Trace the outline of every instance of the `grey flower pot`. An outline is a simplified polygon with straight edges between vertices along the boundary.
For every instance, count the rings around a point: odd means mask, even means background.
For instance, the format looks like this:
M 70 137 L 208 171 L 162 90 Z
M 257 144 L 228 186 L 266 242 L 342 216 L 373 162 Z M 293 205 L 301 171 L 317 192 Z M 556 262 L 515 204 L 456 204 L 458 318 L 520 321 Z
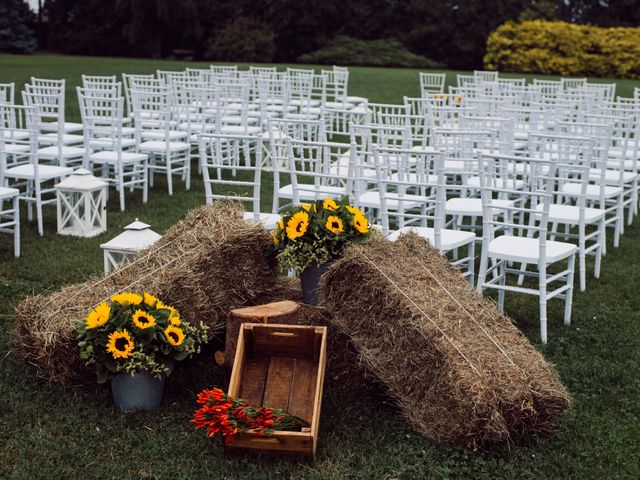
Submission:
M 313 264 L 302 271 L 300 275 L 301 284 L 304 303 L 311 305 L 318 305 L 320 302 L 318 285 L 321 277 L 334 262 L 330 261 L 322 264 L 321 265 Z
M 111 382 L 111 386 L 113 399 L 116 404 L 121 410 L 129 412 L 152 410 L 158 407 L 162 401 L 165 378 L 157 378 L 145 372 L 139 372 L 132 375 L 127 373 L 120 374 L 114 377 Z

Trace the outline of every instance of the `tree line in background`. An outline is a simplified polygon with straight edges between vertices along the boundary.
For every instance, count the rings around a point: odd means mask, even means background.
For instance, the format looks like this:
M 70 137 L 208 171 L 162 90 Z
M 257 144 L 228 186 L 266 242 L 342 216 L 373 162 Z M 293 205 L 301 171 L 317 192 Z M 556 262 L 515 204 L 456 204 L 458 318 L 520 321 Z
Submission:
M 640 9 L 634 0 L 298 0 L 44 0 L 41 23 L 26 10 L 22 0 L 0 0 L 0 51 L 29 52 L 34 48 L 33 32 L 38 30 L 40 48 L 70 54 L 151 57 L 189 56 L 198 59 L 245 62 L 313 62 L 390 65 L 424 67 L 442 65 L 459 69 L 481 68 L 487 38 L 494 29 L 506 21 L 539 19 L 558 20 L 607 26 L 640 26 Z

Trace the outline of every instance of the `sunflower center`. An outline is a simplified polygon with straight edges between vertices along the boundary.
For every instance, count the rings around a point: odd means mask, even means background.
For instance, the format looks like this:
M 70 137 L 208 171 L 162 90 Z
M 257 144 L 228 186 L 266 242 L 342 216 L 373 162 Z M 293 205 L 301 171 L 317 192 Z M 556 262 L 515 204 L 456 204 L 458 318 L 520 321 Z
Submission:
M 336 228 L 335 229 L 339 228 L 339 226 L 338 222 L 334 221 L 333 223 L 332 221 L 332 228 Z
M 148 324 L 149 322 L 149 318 L 144 316 L 140 316 L 138 320 L 141 324 Z
M 296 232 L 300 232 L 301 231 L 302 223 L 303 222 L 301 222 L 297 224 L 296 228 Z
M 177 333 L 173 332 L 169 332 L 168 335 L 174 342 L 178 342 L 179 341 L 179 337 Z
M 121 351 L 125 351 L 127 346 L 128 346 L 129 341 L 125 338 L 121 337 L 122 338 L 118 338 L 115 342 L 115 346 L 116 350 Z

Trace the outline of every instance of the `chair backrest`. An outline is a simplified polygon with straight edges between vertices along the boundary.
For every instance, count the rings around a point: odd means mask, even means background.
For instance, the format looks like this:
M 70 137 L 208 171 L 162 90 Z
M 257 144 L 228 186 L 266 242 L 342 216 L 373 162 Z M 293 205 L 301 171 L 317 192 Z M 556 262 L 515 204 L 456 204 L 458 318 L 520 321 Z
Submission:
M 38 106 L 29 106 L 4 103 L 0 103 L 0 186 L 4 186 L 5 174 L 7 167 L 30 163 L 34 166 L 34 177 L 37 182 L 39 173 L 37 158 L 37 151 L 38 145 L 37 136 L 39 129 L 38 121 L 39 117 Z M 9 154 L 6 145 L 13 145 L 11 156 L 12 164 L 8 166 Z M 21 147 L 16 150 L 16 146 Z
M 476 81 L 489 82 L 497 82 L 498 78 L 498 71 L 492 71 L 474 70 L 473 75 Z
M 508 232 L 539 239 L 539 258 L 542 265 L 546 265 L 546 253 L 548 233 L 549 212 L 556 186 L 556 161 L 534 157 L 494 155 L 479 155 L 478 166 L 483 212 L 483 252 L 497 232 Z M 525 184 L 519 188 L 514 188 L 495 179 L 505 177 L 498 172 L 502 170 L 521 172 L 520 178 Z M 518 197 L 519 201 L 509 204 L 499 204 L 493 201 L 506 196 Z
M 321 71 L 325 78 L 325 91 L 326 101 L 329 102 L 346 103 L 346 98 L 348 94 L 349 70 L 334 69 L 332 70 L 323 70 Z
M 81 76 L 83 88 L 90 89 L 100 90 L 105 89 L 111 89 L 118 83 L 116 75 L 106 76 L 91 76 L 82 74 L 84 75 Z
M 260 199 L 263 150 L 261 139 L 251 136 L 208 134 L 198 134 L 199 158 L 204 180 L 206 204 L 210 204 L 215 200 L 233 200 L 250 203 L 253 212 L 257 219 L 260 212 Z
M 135 85 L 138 88 L 142 88 L 142 82 L 155 80 L 154 74 L 130 74 L 122 73 L 122 81 L 124 88 L 125 97 L 127 110 L 127 114 L 130 115 L 133 113 L 130 93 L 131 88 Z
M 0 83 L 0 103 L 7 103 L 11 104 L 15 103 L 15 83 Z
M 566 78 L 564 77 L 560 79 L 560 82 L 563 90 L 567 90 L 578 89 L 587 85 L 587 78 Z
M 421 96 L 425 96 L 426 94 L 437 93 L 444 93 L 445 86 L 446 80 L 446 73 L 430 73 L 420 72 L 419 75 Z
M 444 227 L 444 219 L 446 196 L 446 190 L 443 154 L 414 149 L 381 148 L 374 145 L 373 152 L 378 192 L 380 197 L 380 216 L 384 235 L 388 235 L 390 230 L 413 226 L 434 228 L 436 248 L 439 248 L 441 243 L 441 232 Z
M 308 196 L 313 195 L 313 199 L 317 200 L 329 197 L 336 198 L 335 191 L 332 187 L 338 182 L 344 184 L 344 190 L 339 197 L 350 195 L 353 187 L 354 170 L 356 161 L 356 146 L 347 143 L 327 142 L 310 142 L 290 139 L 287 143 L 287 153 L 290 179 L 292 187 L 292 201 L 294 205 L 300 203 L 301 196 Z M 346 156 L 350 159 L 346 178 L 337 179 L 330 167 Z
M 138 144 L 142 139 L 142 133 L 147 130 L 164 131 L 164 141 L 169 142 L 170 136 L 171 124 L 173 117 L 172 95 L 169 89 L 165 87 L 164 89 L 157 91 L 131 89 L 130 91 L 135 129 L 136 129 L 136 139 Z
M 100 90 L 97 95 L 94 91 L 77 87 L 77 93 L 83 126 L 85 149 L 91 149 L 92 141 L 99 140 L 102 149 L 114 151 L 121 155 L 122 149 L 122 133 L 124 109 L 124 99 L 116 95 L 117 89 L 113 88 L 111 92 L 104 90 Z

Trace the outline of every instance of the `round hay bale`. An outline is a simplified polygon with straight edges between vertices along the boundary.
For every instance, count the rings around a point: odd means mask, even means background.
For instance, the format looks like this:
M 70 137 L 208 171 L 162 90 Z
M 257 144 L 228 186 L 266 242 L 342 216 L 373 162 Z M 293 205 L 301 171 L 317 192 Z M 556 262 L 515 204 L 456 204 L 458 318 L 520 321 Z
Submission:
M 321 282 L 323 305 L 333 313 L 333 323 L 341 329 L 355 347 L 360 363 L 385 385 L 412 426 L 428 438 L 460 447 L 488 448 L 496 444 L 521 441 L 535 434 L 548 434 L 570 405 L 570 398 L 555 370 L 529 342 L 504 314 L 499 313 L 491 301 L 478 295 L 457 269 L 424 240 L 415 235 L 405 235 L 397 243 L 375 238 L 364 244 L 351 246 L 324 276 Z

